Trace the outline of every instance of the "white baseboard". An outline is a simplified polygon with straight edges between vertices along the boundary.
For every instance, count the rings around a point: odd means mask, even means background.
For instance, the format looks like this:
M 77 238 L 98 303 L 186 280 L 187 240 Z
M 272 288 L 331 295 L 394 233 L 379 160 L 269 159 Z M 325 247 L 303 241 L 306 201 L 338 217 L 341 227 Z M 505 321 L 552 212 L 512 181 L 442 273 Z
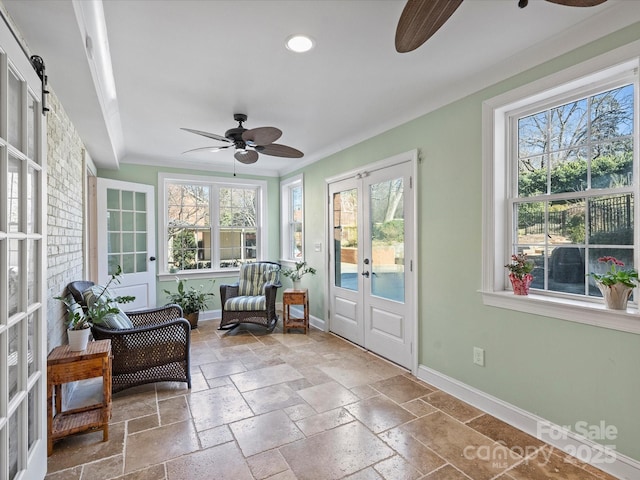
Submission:
M 609 449 L 605 448 L 600 444 L 563 427 L 490 395 L 475 388 L 420 364 L 418 368 L 418 378 L 442 390 L 545 442 L 599 469 L 624 480 L 634 480 L 640 478 L 640 462 L 632 458 L 618 452 L 613 448 Z

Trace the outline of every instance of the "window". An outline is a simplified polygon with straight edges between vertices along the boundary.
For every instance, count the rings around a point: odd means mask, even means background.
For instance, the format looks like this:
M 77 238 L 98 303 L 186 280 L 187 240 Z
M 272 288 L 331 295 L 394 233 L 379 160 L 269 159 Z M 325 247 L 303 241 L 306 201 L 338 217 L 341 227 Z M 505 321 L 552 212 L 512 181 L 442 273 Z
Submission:
M 302 261 L 304 257 L 303 224 L 304 217 L 303 208 L 303 176 L 299 175 L 286 180 L 281 183 L 281 208 L 282 227 L 281 236 L 282 241 L 281 250 L 281 256 L 283 261 Z
M 640 213 L 633 207 L 638 193 L 638 59 L 629 54 L 633 49 L 623 47 L 619 50 L 489 100 L 483 105 L 484 169 L 483 298 L 485 304 L 640 333 L 640 328 L 629 320 L 639 310 L 637 289 L 629 312 L 614 316 L 605 311 L 599 290 L 587 274 L 601 269 L 597 258 L 612 256 L 637 269 L 640 252 L 639 234 L 635 227 Z M 526 253 L 535 264 L 532 293 L 527 299 L 514 299 L 504 266 L 513 253 Z
M 221 271 L 238 268 L 241 262 L 254 261 L 261 258 L 265 247 L 260 235 L 263 216 L 261 212 L 263 191 L 267 188 L 265 182 L 247 181 L 238 181 L 226 178 L 207 178 L 188 176 L 171 176 L 160 174 L 159 181 L 164 193 L 163 200 L 160 205 L 160 215 L 164 220 L 162 261 L 163 273 L 209 271 Z

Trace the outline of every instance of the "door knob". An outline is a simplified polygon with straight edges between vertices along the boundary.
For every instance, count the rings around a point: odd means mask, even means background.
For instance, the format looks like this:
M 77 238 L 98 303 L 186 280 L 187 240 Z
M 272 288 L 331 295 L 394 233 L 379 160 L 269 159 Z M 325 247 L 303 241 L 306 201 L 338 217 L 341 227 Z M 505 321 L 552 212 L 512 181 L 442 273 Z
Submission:
M 369 277 L 370 273 L 369 271 L 365 271 L 361 273 L 361 275 L 367 278 Z
M 156 257 L 154 256 L 152 256 L 148 259 L 151 261 L 155 261 L 156 259 Z

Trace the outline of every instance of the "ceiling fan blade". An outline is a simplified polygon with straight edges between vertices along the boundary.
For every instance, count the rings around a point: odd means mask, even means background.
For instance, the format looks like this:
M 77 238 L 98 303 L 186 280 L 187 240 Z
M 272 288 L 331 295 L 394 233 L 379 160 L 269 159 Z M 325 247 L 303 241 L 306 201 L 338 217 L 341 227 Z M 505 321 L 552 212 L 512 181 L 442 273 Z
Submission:
M 300 158 L 304 156 L 303 152 L 291 147 L 285 145 L 279 144 L 272 144 L 261 147 L 257 147 L 256 150 L 263 154 L 273 156 L 292 158 Z
M 282 133 L 280 129 L 273 127 L 260 127 L 248 130 L 242 133 L 242 139 L 249 144 L 253 146 L 260 145 L 269 145 L 281 137 Z
M 207 151 L 212 152 L 214 153 L 223 149 L 229 148 L 234 146 L 231 144 L 227 145 L 219 146 L 205 147 L 204 147 L 193 149 L 183 152 L 182 153 L 184 154 L 196 152 Z
M 225 137 L 215 134 L 207 132 L 191 129 L 185 128 L 181 128 L 182 130 L 209 138 L 216 140 L 225 142 L 229 143 L 233 143 L 231 141 Z
M 244 164 L 251 164 L 257 161 L 259 156 L 257 152 L 252 150 L 238 150 L 233 156 L 240 162 Z
M 447 20 L 452 15 L 462 2 L 462 0 L 408 0 L 400 17 L 396 31 L 395 42 L 397 52 L 402 53 L 406 53 L 414 50 L 420 46 L 430 38 Z
M 547 0 L 548 2 L 561 5 L 573 7 L 590 7 L 599 5 L 605 2 L 607 0 Z

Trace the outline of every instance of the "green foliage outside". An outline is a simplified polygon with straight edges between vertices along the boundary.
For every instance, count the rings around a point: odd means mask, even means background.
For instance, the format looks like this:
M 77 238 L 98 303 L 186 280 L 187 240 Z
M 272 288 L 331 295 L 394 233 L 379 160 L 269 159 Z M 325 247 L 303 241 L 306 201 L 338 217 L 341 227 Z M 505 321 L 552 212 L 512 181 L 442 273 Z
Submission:
M 179 230 L 173 237 L 172 242 L 173 262 L 175 267 L 183 270 L 196 268 L 196 258 L 197 244 L 195 234 L 193 231 L 185 230 Z

